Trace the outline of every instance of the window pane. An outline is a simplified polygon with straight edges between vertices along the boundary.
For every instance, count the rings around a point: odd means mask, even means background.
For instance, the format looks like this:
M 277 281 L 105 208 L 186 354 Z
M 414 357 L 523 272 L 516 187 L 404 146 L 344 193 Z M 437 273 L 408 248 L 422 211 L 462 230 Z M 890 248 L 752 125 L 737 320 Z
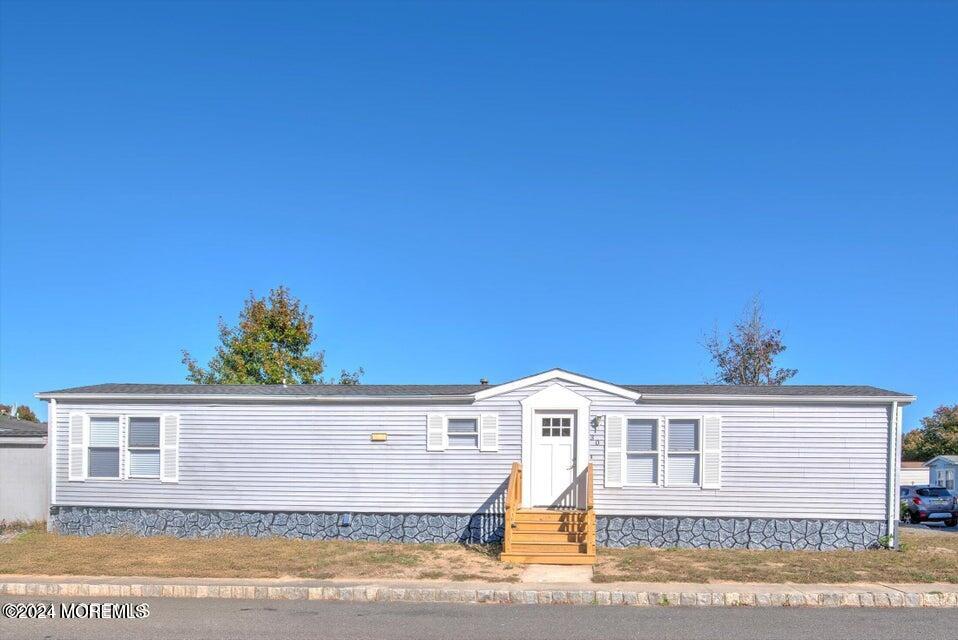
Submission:
M 571 428 L 569 427 L 564 427 L 560 430 L 562 431 L 562 436 L 567 437 L 571 436 Z
M 457 418 L 448 420 L 448 433 L 474 433 L 477 431 L 475 419 L 465 419 Z
M 627 427 L 627 451 L 651 451 L 657 449 L 656 442 L 657 421 L 653 420 L 629 420 Z
M 90 419 L 89 447 L 119 447 L 119 418 L 97 418 L 95 417 Z
M 478 448 L 477 435 L 466 435 L 449 433 L 449 446 L 452 448 Z
M 545 426 L 551 426 L 551 420 L 548 418 L 542 418 L 542 425 Z
M 669 451 L 694 451 L 698 450 L 697 421 L 692 420 L 690 421 L 669 421 Z
M 572 426 L 571 425 L 570 418 L 562 418 L 561 421 L 561 426 L 566 427 Z
M 88 472 L 90 477 L 119 477 L 119 448 L 91 448 L 89 451 L 89 463 Z
M 146 451 L 140 451 L 130 450 L 130 476 L 159 476 L 159 469 L 160 453 L 158 450 Z
M 550 428 L 546 427 L 543 427 L 542 430 L 542 435 L 546 437 L 548 437 L 550 434 Z
M 668 475 L 670 483 L 683 484 L 699 484 L 698 467 L 698 454 L 691 455 L 670 455 L 668 459 Z
M 156 418 L 130 417 L 129 422 L 129 446 L 134 447 L 159 447 L 159 441 L 160 419 Z
M 654 483 L 657 481 L 656 476 L 656 464 L 657 456 L 654 454 L 630 454 L 627 456 L 626 475 L 626 482 L 631 484 L 638 483 Z

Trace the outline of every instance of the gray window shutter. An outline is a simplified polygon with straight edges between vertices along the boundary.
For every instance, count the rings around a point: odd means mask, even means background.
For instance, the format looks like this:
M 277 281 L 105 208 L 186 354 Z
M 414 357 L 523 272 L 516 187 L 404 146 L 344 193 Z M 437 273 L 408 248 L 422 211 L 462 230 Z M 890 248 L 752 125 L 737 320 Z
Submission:
M 721 416 L 713 414 L 704 416 L 702 420 L 702 472 L 701 485 L 703 489 L 721 489 Z
M 179 428 L 179 416 L 175 414 L 163 414 L 161 420 L 160 449 L 160 482 L 178 482 L 179 457 L 178 452 L 180 439 Z
M 479 447 L 480 451 L 489 451 L 494 452 L 499 450 L 499 438 L 498 434 L 499 428 L 498 414 L 483 414 L 480 416 L 479 433 Z
M 446 420 L 444 414 L 427 414 L 427 451 L 442 451 L 446 449 L 448 445 L 448 441 L 446 429 Z
M 625 420 L 623 415 L 611 414 L 605 416 L 605 448 L 604 455 L 605 487 L 623 487 L 624 450 Z
M 68 448 L 68 480 L 73 481 L 83 481 L 86 476 L 88 429 L 88 421 L 86 416 L 79 412 L 70 412 L 69 417 Z

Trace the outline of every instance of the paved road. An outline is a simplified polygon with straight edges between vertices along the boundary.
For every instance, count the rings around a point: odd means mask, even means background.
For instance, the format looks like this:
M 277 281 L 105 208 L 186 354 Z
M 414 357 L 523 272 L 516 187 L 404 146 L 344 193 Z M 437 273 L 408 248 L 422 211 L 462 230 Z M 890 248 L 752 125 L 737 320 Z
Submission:
M 116 600 L 126 602 L 147 602 L 151 610 L 147 620 L 0 620 L 0 636 L 5 640 L 25 638 L 73 638 L 95 640 L 181 638 L 211 639 L 248 638 L 259 640 L 313 638 L 357 639 L 361 638 L 425 640 L 454 638 L 461 640 L 507 638 L 566 640 L 580 638 L 625 639 L 756 639 L 873 640 L 910 638 L 954 640 L 958 623 L 958 610 L 871 609 L 705 608 L 660 608 L 422 604 L 402 603 L 338 603 L 294 601 L 172 599 Z M 34 601 L 38 599 L 0 597 L 0 603 Z M 66 599 L 55 602 L 90 602 L 88 598 Z

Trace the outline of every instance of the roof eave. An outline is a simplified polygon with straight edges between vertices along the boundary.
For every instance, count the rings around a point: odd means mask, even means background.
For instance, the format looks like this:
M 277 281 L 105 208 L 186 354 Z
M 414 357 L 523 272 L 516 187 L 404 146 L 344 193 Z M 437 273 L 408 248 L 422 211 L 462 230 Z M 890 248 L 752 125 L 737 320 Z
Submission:
M 644 393 L 640 395 L 642 401 L 689 401 L 704 402 L 708 401 L 729 402 L 819 402 L 867 404 L 887 404 L 893 402 L 897 402 L 902 405 L 907 405 L 916 400 L 916 396 L 871 396 L 785 395 L 711 394 L 656 394 Z
M 249 401 L 286 402 L 307 401 L 320 403 L 375 402 L 393 402 L 400 401 L 422 403 L 472 403 L 475 398 L 471 395 L 341 395 L 336 396 L 326 395 L 275 395 L 253 394 L 134 394 L 102 393 L 72 393 L 42 392 L 34 395 L 41 400 L 170 400 L 205 401 Z

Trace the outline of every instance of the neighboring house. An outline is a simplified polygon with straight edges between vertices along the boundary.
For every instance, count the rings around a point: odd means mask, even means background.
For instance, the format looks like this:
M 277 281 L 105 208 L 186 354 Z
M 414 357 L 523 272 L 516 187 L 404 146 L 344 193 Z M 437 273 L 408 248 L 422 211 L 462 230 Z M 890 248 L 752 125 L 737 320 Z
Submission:
M 902 461 L 899 472 L 900 486 L 913 485 L 922 485 L 929 484 L 929 471 L 924 462 L 918 461 Z
M 937 486 L 943 487 L 951 491 L 958 491 L 958 455 L 940 455 L 926 462 L 925 466 L 929 468 L 930 484 Z
M 47 425 L 18 419 L 5 414 L 0 414 L 0 521 L 42 521 L 48 517 L 50 502 L 50 454 L 47 448 Z
M 865 386 L 807 386 L 619 385 L 556 369 L 499 385 L 181 385 L 107 384 L 44 392 L 54 435 L 55 482 L 50 526 L 59 532 L 87 534 L 118 531 L 185 536 L 234 534 L 406 541 L 504 541 L 507 559 L 554 561 L 567 552 L 590 562 L 596 545 L 828 549 L 872 547 L 890 533 L 898 513 L 897 477 L 902 406 L 915 400 L 912 396 Z

